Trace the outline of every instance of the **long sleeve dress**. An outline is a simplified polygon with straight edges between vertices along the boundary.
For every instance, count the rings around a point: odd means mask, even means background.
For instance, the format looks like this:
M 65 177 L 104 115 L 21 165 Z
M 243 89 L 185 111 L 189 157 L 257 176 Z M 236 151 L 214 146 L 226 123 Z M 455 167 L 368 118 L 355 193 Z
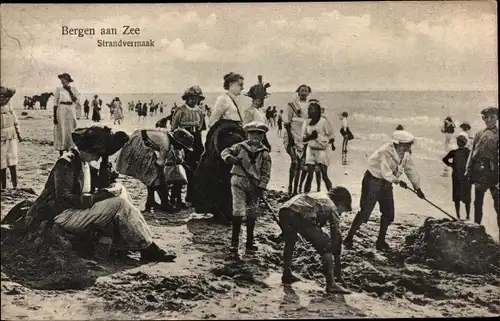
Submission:
M 54 106 L 57 106 L 57 111 L 56 116 L 59 124 L 54 125 L 54 148 L 57 150 L 68 150 L 75 146 L 72 139 L 71 133 L 75 130 L 77 125 L 76 120 L 77 117 L 76 112 L 76 105 L 79 104 L 78 97 L 79 99 L 79 94 L 74 86 L 70 86 L 72 92 L 77 99 L 76 102 L 72 101 L 71 97 L 68 91 L 61 87 L 57 88 L 55 92 L 55 99 Z

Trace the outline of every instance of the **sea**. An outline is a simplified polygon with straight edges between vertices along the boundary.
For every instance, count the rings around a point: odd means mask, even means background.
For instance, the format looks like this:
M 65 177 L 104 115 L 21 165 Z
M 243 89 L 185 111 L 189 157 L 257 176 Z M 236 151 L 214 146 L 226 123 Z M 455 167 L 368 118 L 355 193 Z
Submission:
M 348 91 L 333 91 L 331 92 L 314 92 L 308 97 L 318 99 L 325 110 L 324 116 L 328 118 L 334 127 L 338 138 L 340 126 L 339 114 L 345 111 L 349 114 L 348 120 L 349 126 L 355 137 L 357 147 L 364 149 L 368 153 L 376 148 L 385 141 L 389 141 L 394 130 L 400 123 L 407 130 L 417 137 L 414 149 L 420 157 L 439 161 L 445 154 L 444 136 L 440 131 L 445 117 L 450 116 L 457 126 L 456 134 L 461 130 L 457 127 L 464 121 L 468 121 L 472 127 L 472 134 L 485 127 L 479 111 L 488 106 L 498 106 L 498 91 Z M 168 112 L 175 102 L 178 106 L 182 104 L 181 93 L 160 94 L 156 93 L 128 94 L 122 93 L 82 93 L 82 97 L 91 100 L 93 95 L 97 94 L 105 103 L 109 103 L 114 97 L 119 97 L 126 110 L 128 101 L 155 102 L 165 102 Z M 284 108 L 288 102 L 295 98 L 295 92 L 273 92 L 265 101 L 265 109 L 269 106 L 277 106 L 278 111 Z M 222 93 L 205 93 L 205 102 L 210 108 L 214 105 L 216 98 Z M 250 107 L 251 99 L 241 94 L 237 101 L 238 105 L 244 109 Z M 25 94 L 19 92 L 14 98 L 12 102 L 16 109 L 22 109 L 22 98 Z M 53 98 L 48 102 L 48 109 L 53 105 Z

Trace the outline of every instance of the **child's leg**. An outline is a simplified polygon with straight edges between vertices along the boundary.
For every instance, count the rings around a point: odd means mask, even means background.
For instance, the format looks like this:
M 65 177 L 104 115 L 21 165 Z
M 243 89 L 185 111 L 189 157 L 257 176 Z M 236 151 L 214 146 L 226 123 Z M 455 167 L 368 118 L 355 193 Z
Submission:
M 319 164 L 319 166 L 323 180 L 325 183 L 327 190 L 329 190 L 332 188 L 332 184 L 328 176 L 327 171 L 328 168 L 327 165 L 323 164 Z
M 246 194 L 243 188 L 244 188 L 243 182 L 244 178 L 236 176 L 231 177 L 231 186 L 233 209 L 232 231 L 231 244 L 231 252 L 238 254 L 239 238 L 242 221 L 246 211 Z
M 316 181 L 317 187 L 317 192 L 320 192 L 321 190 L 321 181 L 322 177 L 320 168 L 318 167 L 316 167 L 315 170 Z
M 12 183 L 13 187 L 13 188 L 17 188 L 17 173 L 16 166 L 9 166 L 9 169 Z
M 455 203 L 454 201 L 455 207 L 457 218 L 460 218 L 460 203 L 459 201 L 455 201 Z
M 312 164 L 307 164 L 307 171 L 308 173 L 305 185 L 304 191 L 305 193 L 309 193 L 311 189 L 311 186 L 313 178 L 314 172 L 313 174 L 314 169 L 314 165 Z
M 470 215 L 471 203 L 469 202 L 467 203 L 465 203 L 466 215 L 466 219 L 470 219 Z
M 306 168 L 304 164 L 300 169 L 300 181 L 299 188 L 298 192 L 301 193 L 305 192 L 304 191 L 303 186 L 304 188 L 304 183 L 306 179 L 307 175 L 307 166 Z
M 0 179 L 1 181 L 1 189 L 5 189 L 6 188 L 7 178 L 7 169 L 5 168 L 3 169 L 1 169 Z
M 250 185 L 248 189 L 252 189 L 248 195 L 247 212 L 247 216 L 246 225 L 247 231 L 246 250 L 247 254 L 251 254 L 252 252 L 257 251 L 257 247 L 254 244 L 254 231 L 257 218 L 257 214 L 259 210 L 259 198 L 260 200 L 259 191 L 255 187 Z

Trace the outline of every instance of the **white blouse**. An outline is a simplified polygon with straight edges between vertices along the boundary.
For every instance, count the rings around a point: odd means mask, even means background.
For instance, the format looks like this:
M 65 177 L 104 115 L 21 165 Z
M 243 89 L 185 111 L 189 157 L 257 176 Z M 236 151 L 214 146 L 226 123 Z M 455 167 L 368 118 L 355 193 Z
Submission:
M 219 120 L 223 119 L 243 122 L 242 115 L 240 116 L 241 110 L 240 112 L 237 105 L 232 101 L 237 99 L 232 93 L 228 92 L 218 97 L 216 101 L 208 123 L 208 127 L 210 127 Z
M 62 102 L 70 102 L 72 103 L 71 97 L 68 91 L 61 87 L 58 87 L 55 92 L 55 105 L 60 106 L 58 105 Z M 77 103 L 79 103 L 80 94 L 74 86 L 70 86 L 72 92 L 75 96 L 77 99 Z

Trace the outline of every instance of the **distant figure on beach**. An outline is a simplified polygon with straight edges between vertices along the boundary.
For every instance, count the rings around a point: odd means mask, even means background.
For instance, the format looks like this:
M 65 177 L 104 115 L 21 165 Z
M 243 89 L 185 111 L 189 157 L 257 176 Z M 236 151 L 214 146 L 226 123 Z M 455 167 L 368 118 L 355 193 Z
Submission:
M 467 143 L 466 147 L 469 149 L 473 148 L 472 147 L 473 141 L 473 136 L 471 132 L 471 126 L 468 121 L 464 121 L 459 127 L 460 127 L 462 131 L 458 134 L 461 135 L 462 135 L 467 138 Z
M 283 119 L 283 110 L 280 110 L 277 119 L 277 133 L 279 137 L 282 137 Z
M 76 128 L 76 114 L 75 107 L 78 102 L 79 104 L 79 94 L 75 87 L 69 84 L 74 81 L 69 74 L 65 73 L 58 75 L 58 77 L 61 81 L 62 87 L 56 88 L 55 97 L 53 118 L 54 128 L 54 148 L 59 151 L 61 157 L 64 151 L 68 151 L 75 146 L 71 135 Z
M 272 107 L 270 106 L 269 105 L 265 112 L 266 121 L 266 125 L 269 125 L 267 126 L 272 127 Z
M 115 97 L 113 105 L 114 109 L 114 123 L 115 125 L 118 121 L 118 125 L 121 125 L 121 123 L 124 118 L 122 106 L 122 102 L 120 101 L 119 97 Z
M 340 116 L 341 124 L 340 134 L 341 134 L 343 138 L 342 147 L 342 165 L 347 165 L 347 145 L 350 140 L 354 139 L 354 137 L 348 125 L 347 118 L 348 120 L 348 112 L 344 111 Z
M 143 119 L 147 119 L 146 118 L 148 114 L 148 107 L 146 102 L 144 102 L 141 109 L 141 114 L 139 115 L 143 117 Z
M 272 110 L 271 111 L 271 118 L 272 126 L 275 127 L 276 127 L 276 122 L 277 112 L 278 114 L 276 107 L 277 106 L 273 106 Z
M 1 189 L 4 190 L 7 186 L 7 168 L 9 168 L 10 176 L 13 189 L 17 188 L 18 145 L 18 141 L 22 141 L 19 129 L 19 124 L 18 119 L 10 103 L 11 98 L 12 98 L 17 90 L 1 86 L 0 89 L 0 95 L 1 143 L 0 153 L 1 161 Z
M 31 109 L 30 107 L 32 106 L 31 102 L 31 98 L 27 96 L 24 96 L 23 105 L 24 109 Z
M 204 110 L 205 108 L 205 113 L 209 119 L 211 116 L 211 111 L 210 107 L 206 104 L 205 103 Z
M 473 145 L 467 163 L 466 175 L 475 186 L 474 217 L 475 223 L 481 224 L 483 213 L 483 204 L 485 192 L 489 189 L 493 200 L 494 206 L 497 216 L 497 224 L 500 230 L 500 207 L 499 200 L 500 196 L 499 181 L 499 142 L 498 119 L 499 110 L 495 107 L 488 107 L 481 111 L 483 120 L 487 128 L 477 132 L 474 138 Z M 499 243 L 500 241 L 500 232 L 499 234 Z
M 95 95 L 93 100 L 92 101 L 92 110 L 93 108 L 92 115 L 92 121 L 95 122 L 100 122 L 101 117 L 100 114 L 101 107 L 100 102 L 102 102 L 99 98 L 98 100 L 98 95 Z
M 470 217 L 471 191 L 471 185 L 467 177 L 465 176 L 467 160 L 471 151 L 466 146 L 469 139 L 461 134 L 456 137 L 458 148 L 450 151 L 442 160 L 446 165 L 452 168 L 452 197 L 455 207 L 457 218 L 460 219 L 460 202 L 465 203 L 466 215 L 467 221 Z
M 290 157 L 291 162 L 289 172 L 289 182 L 288 191 L 289 195 L 294 195 L 298 193 L 299 182 L 302 166 L 304 163 L 304 146 L 302 134 L 302 128 L 303 124 L 307 119 L 307 114 L 308 104 L 307 99 L 311 92 L 311 88 L 306 85 L 301 85 L 296 89 L 297 98 L 286 105 L 283 119 L 286 132 L 283 140 L 285 148 Z
M 445 135 L 445 139 L 444 144 L 445 153 L 447 153 L 452 149 L 451 144 L 451 139 L 455 131 L 455 125 L 451 117 L 447 116 L 444 121 L 443 123 L 443 127 L 441 128 L 441 132 Z M 449 167 L 447 166 L 446 165 L 442 174 L 443 177 L 448 177 L 449 175 Z
M 85 99 L 84 104 L 84 117 L 85 115 L 86 119 L 89 119 L 90 105 L 89 101 L 87 100 L 89 99 Z
M 163 114 L 164 110 L 164 104 L 162 101 L 159 106 L 159 110 L 160 114 Z

